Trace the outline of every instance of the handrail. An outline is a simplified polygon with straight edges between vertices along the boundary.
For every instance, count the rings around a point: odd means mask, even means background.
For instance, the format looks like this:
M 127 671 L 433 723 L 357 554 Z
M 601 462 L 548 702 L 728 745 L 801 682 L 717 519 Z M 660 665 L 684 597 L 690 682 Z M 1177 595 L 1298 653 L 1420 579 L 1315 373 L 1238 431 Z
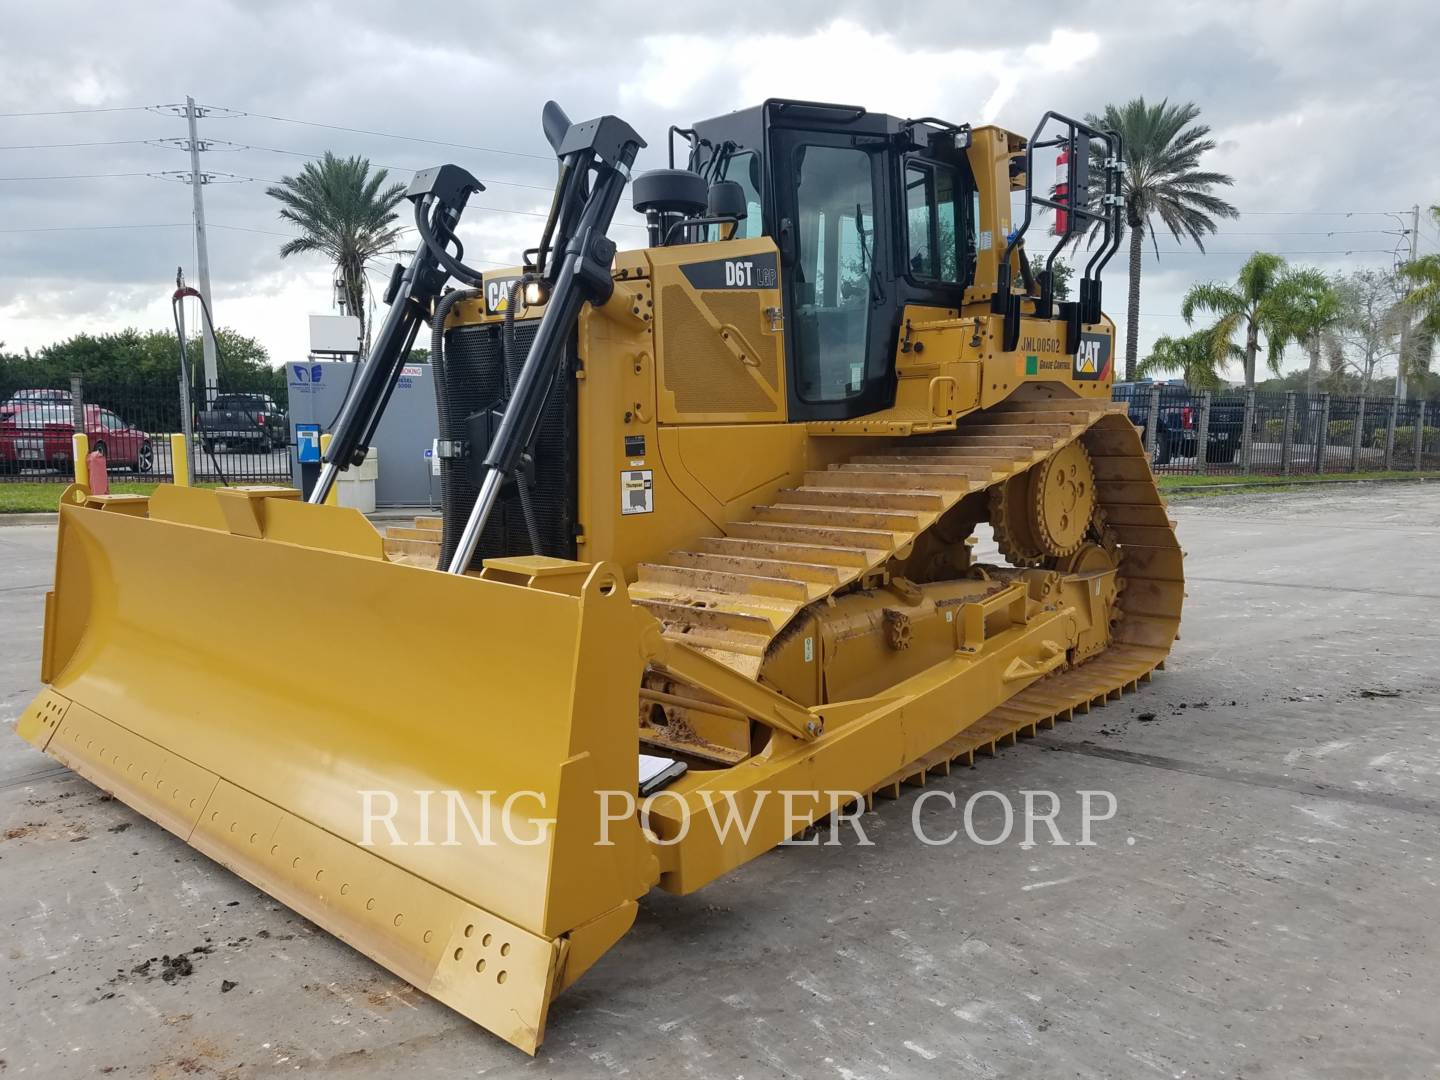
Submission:
M 1041 294 L 1037 301 L 1037 312 L 1047 318 L 1051 317 L 1053 298 L 1053 265 L 1063 247 L 1073 238 L 1097 224 L 1103 228 L 1101 247 L 1087 262 L 1079 286 L 1079 300 L 1066 312 L 1069 328 L 1067 348 L 1078 340 L 1078 325 L 1097 322 L 1101 317 L 1101 290 L 1098 275 L 1119 248 L 1121 229 L 1123 162 L 1123 145 L 1119 133 L 1101 130 L 1050 109 L 1043 114 L 1025 148 L 1025 195 L 1023 219 L 1010 235 L 997 269 L 992 311 L 1005 317 L 1002 339 L 1003 351 L 1012 351 L 1018 342 L 1020 301 L 1011 291 L 1011 260 L 1022 243 L 1033 219 L 1033 209 L 1036 204 L 1066 213 L 1065 228 L 1057 245 L 1052 249 L 1040 278 Z M 1066 174 L 1067 192 L 1066 202 L 1034 193 L 1034 150 L 1053 146 L 1070 148 Z M 1100 208 L 1089 208 L 1089 170 L 1091 143 L 1103 142 L 1107 152 L 1102 164 L 1104 173 Z M 1042 141 L 1042 135 L 1051 121 L 1065 126 L 1064 134 Z

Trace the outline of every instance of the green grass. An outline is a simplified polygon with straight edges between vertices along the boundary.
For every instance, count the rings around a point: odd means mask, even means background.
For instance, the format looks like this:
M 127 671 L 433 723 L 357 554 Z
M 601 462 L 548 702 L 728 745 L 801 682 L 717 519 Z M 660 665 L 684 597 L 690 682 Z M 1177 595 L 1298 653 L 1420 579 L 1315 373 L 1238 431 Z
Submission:
M 1178 497 L 1201 497 L 1226 494 L 1239 494 L 1252 491 L 1287 491 L 1337 481 L 1360 481 L 1410 479 L 1440 479 L 1440 471 L 1429 470 L 1415 471 L 1393 470 L 1351 473 L 1328 473 L 1319 475 L 1279 476 L 1266 474 L 1194 475 L 1161 475 L 1156 478 L 1161 492 Z
M 68 484 L 56 482 L 18 482 L 0 481 L 0 513 L 54 512 L 58 510 L 59 499 Z M 111 482 L 110 493 L 151 494 L 157 483 Z
M 0 514 L 13 513 L 56 512 L 60 496 L 69 484 L 61 482 L 18 482 L 0 481 Z M 110 494 L 133 494 L 150 495 L 158 485 L 158 482 L 110 482 Z M 197 486 L 214 487 L 219 484 L 206 483 Z

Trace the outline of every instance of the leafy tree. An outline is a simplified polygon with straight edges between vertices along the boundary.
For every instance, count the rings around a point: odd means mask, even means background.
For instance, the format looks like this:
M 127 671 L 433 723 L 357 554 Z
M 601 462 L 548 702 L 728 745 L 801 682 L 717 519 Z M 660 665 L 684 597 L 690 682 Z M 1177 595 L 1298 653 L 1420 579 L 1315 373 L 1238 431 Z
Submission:
M 131 329 L 98 335 L 82 333 L 22 357 L 5 357 L 3 362 L 25 368 L 25 374 L 40 381 L 37 385 L 68 385 L 70 374 L 79 374 L 88 381 L 172 386 L 179 373 L 179 349 L 173 332 L 160 330 L 144 331 Z M 218 352 L 218 375 L 223 386 L 233 382 L 248 385 L 273 373 L 267 351 L 257 340 L 222 326 L 216 333 Z M 198 333 L 187 343 L 191 357 L 197 361 L 202 351 Z
M 1268 393 L 1284 392 L 1292 390 L 1301 393 L 1307 393 L 1308 370 L 1304 368 L 1299 368 L 1277 375 L 1272 375 L 1266 378 L 1257 380 L 1256 391 Z
M 385 185 L 389 173 L 383 167 L 372 171 L 368 159 L 356 156 L 342 159 L 327 151 L 320 162 L 307 162 L 297 176 L 284 176 L 280 185 L 267 188 L 266 194 L 283 204 L 278 216 L 299 228 L 301 235 L 280 246 L 281 258 L 304 253 L 322 253 L 334 261 L 348 313 L 359 318 L 368 344 L 365 310 L 366 267 L 384 255 L 396 251 L 400 234 L 395 207 L 404 199 L 404 184 Z
M 1052 276 L 1053 294 L 1056 301 L 1068 301 L 1071 297 L 1070 283 L 1074 272 L 1073 268 L 1062 259 L 1057 257 L 1051 268 Z M 1034 269 L 1037 274 L 1044 268 L 1044 259 L 1038 259 Z
M 1405 306 L 1406 288 L 1398 274 L 1389 270 L 1361 269 L 1350 273 L 1339 285 L 1341 317 L 1328 346 L 1332 377 L 1347 372 L 1357 382 L 1362 393 L 1373 393 L 1379 371 L 1390 361 L 1400 359 L 1402 333 L 1407 312 Z
M 1200 168 L 1201 158 L 1216 146 L 1208 125 L 1197 122 L 1201 111 L 1194 103 L 1170 104 L 1167 99 L 1152 105 L 1139 96 L 1122 105 L 1107 105 L 1102 114 L 1086 116 L 1090 126 L 1118 132 L 1122 136 L 1126 169 L 1121 188 L 1125 203 L 1125 225 L 1129 230 L 1129 289 L 1126 326 L 1125 379 L 1134 380 L 1137 361 L 1143 243 L 1147 230 L 1158 257 L 1155 218 L 1180 242 L 1187 238 L 1204 251 L 1203 237 L 1217 231 L 1217 219 L 1238 217 L 1236 208 L 1213 193 L 1214 188 L 1233 185 L 1232 176 Z M 1092 165 L 1092 178 L 1098 180 L 1102 173 Z
M 1191 390 L 1216 390 L 1223 385 L 1223 369 L 1230 360 L 1244 358 L 1239 347 L 1228 341 L 1217 341 L 1216 330 L 1211 328 L 1180 337 L 1163 336 L 1156 340 L 1149 355 L 1137 365 L 1137 374 L 1144 379 L 1177 371 Z
M 179 419 L 179 348 L 173 332 L 128 330 L 100 335 L 84 333 L 21 355 L 0 355 L 0 391 L 5 395 L 22 388 L 69 389 L 72 373 L 83 377 L 87 401 L 114 406 L 125 417 L 156 430 L 177 430 Z M 217 329 L 218 371 L 221 390 L 246 390 L 267 393 L 283 402 L 286 398 L 284 368 L 273 368 L 265 348 L 252 338 L 224 327 Z M 198 334 L 188 344 L 192 364 L 198 369 L 203 348 Z M 201 401 L 197 383 L 191 401 Z M 191 375 L 200 379 L 198 370 Z
M 1310 325 L 1306 320 L 1315 291 L 1326 284 L 1322 276 L 1311 270 L 1291 271 L 1282 257 L 1259 251 L 1244 263 L 1234 283 L 1203 283 L 1192 286 L 1183 299 L 1181 313 L 1189 325 L 1198 312 L 1216 315 L 1212 342 L 1218 362 L 1223 362 L 1238 332 L 1244 336 L 1241 351 L 1246 388 L 1254 388 L 1261 336 L 1265 338 L 1267 367 L 1278 375 L 1285 347 L 1299 336 L 1299 330 Z

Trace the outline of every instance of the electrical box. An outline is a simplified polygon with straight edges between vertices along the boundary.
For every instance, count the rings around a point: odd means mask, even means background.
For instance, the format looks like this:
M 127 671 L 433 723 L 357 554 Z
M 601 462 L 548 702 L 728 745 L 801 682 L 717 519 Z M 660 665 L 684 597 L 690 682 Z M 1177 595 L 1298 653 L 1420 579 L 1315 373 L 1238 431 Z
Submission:
M 325 316 L 313 315 L 309 317 L 310 333 L 310 352 L 319 354 L 358 355 L 361 345 L 361 321 L 355 316 Z

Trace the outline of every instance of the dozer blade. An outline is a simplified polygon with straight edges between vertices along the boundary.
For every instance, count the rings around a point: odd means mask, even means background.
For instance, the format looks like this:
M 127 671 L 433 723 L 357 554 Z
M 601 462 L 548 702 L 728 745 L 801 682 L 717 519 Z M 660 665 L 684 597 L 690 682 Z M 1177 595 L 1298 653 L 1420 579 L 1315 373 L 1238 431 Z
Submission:
M 408 981 L 529 1053 L 541 1043 L 548 1003 L 631 926 L 638 897 L 659 877 L 657 863 L 633 818 L 602 823 L 602 791 L 635 792 L 637 774 L 636 704 L 648 617 L 632 606 L 615 568 L 539 559 L 512 560 L 491 579 L 453 576 L 385 561 L 379 536 L 357 511 L 299 503 L 277 491 L 159 488 L 147 509 L 68 494 L 60 516 L 55 588 L 47 598 L 42 690 L 18 729 L 27 740 Z

